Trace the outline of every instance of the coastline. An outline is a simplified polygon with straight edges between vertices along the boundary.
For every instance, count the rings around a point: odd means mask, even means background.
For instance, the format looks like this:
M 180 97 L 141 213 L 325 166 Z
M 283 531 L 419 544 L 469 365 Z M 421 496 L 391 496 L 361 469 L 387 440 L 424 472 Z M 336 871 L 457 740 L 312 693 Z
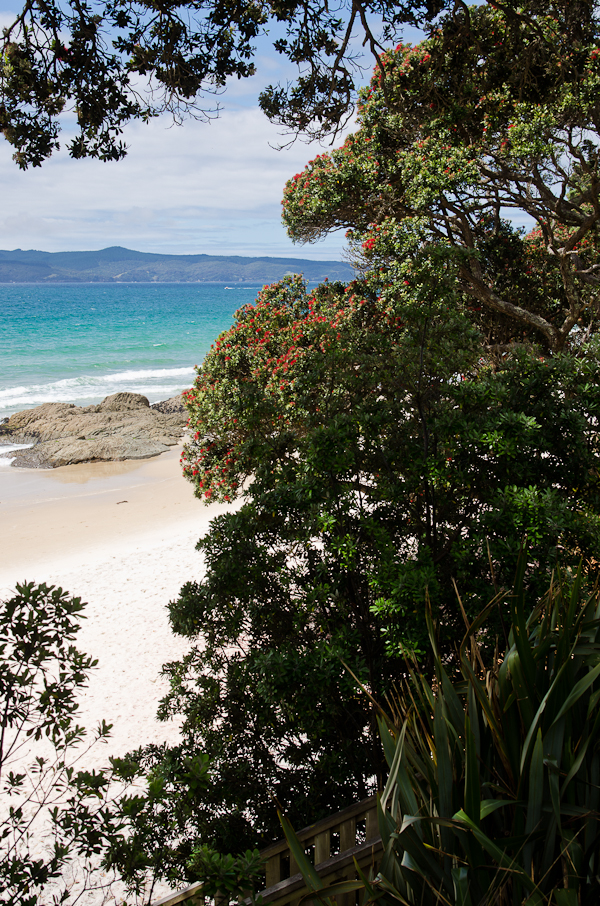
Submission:
M 156 721 L 157 705 L 168 689 L 159 672 L 164 664 L 183 656 L 190 642 L 171 634 L 166 607 L 186 582 L 203 576 L 203 560 L 194 547 L 214 516 L 234 507 L 202 504 L 180 472 L 180 442 L 159 455 L 141 459 L 94 461 L 48 469 L 15 468 L 6 459 L 0 466 L 0 596 L 10 598 L 18 581 L 43 582 L 60 587 L 87 604 L 75 645 L 99 662 L 81 693 L 77 722 L 87 728 L 89 742 L 100 720 L 112 724 L 111 737 L 82 755 L 77 767 L 93 770 L 105 766 L 112 755 L 120 756 L 147 743 L 177 743 L 179 723 Z M 143 394 L 152 405 L 166 401 L 190 386 L 195 377 L 194 362 L 201 362 L 215 337 L 230 326 L 236 309 L 255 298 L 256 290 L 242 284 L 227 292 L 217 285 L 89 285 L 78 286 L 5 286 L 1 298 L 6 327 L 6 352 L 0 368 L 0 420 L 47 403 L 65 402 L 80 407 L 95 406 L 116 393 Z M 82 896 L 80 906 L 132 903 L 119 881 L 104 893 L 100 889 Z M 10 768 L 20 770 L 32 761 L 32 750 L 21 752 Z M 72 874 L 75 892 L 80 892 L 83 866 L 76 860 Z M 46 842 L 37 831 L 31 839 L 32 853 L 44 851 Z M 49 901 L 58 889 L 50 884 L 43 897 Z M 168 893 L 167 885 L 159 885 L 152 898 Z
M 0 551 L 0 588 L 16 577 L 38 578 L 42 566 L 51 565 L 54 572 L 61 566 L 69 571 L 79 568 L 88 554 L 98 557 L 111 552 L 117 545 L 122 555 L 134 541 L 143 535 L 165 541 L 169 536 L 168 530 L 175 530 L 179 534 L 187 527 L 207 525 L 211 508 L 203 506 L 193 495 L 191 486 L 179 472 L 180 444 L 159 456 L 146 459 L 114 462 L 91 462 L 51 469 L 27 469 L 5 468 L 0 471 L 0 515 L 6 531 Z

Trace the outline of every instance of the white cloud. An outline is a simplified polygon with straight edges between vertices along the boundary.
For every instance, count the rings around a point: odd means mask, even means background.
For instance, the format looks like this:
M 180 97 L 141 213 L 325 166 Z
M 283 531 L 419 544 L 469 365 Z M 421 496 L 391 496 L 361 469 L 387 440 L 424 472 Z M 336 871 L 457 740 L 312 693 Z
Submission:
M 41 248 L 49 251 L 87 249 L 119 244 L 145 251 L 291 255 L 316 258 L 338 258 L 344 243 L 341 234 L 311 248 L 293 246 L 280 223 L 280 202 L 285 181 L 318 152 L 299 141 L 288 150 L 277 151 L 271 146 L 282 140 L 276 129 L 256 108 L 229 108 L 212 124 L 187 121 L 182 127 L 170 126 L 167 118 L 128 126 L 123 137 L 131 150 L 124 161 L 107 163 L 91 160 L 73 161 L 63 149 L 41 167 L 20 172 L 12 161 L 10 145 L 0 143 L 0 183 L 2 187 L 2 207 L 0 211 L 0 238 L 3 248 Z
M 297 69 L 273 50 L 272 39 L 285 29 L 277 25 L 257 41 L 257 76 L 244 80 L 233 80 L 219 101 L 224 106 L 220 118 L 208 124 L 187 120 L 182 127 L 172 126 L 168 117 L 127 126 L 123 137 L 130 149 L 127 158 L 121 162 L 73 161 L 63 148 L 41 167 L 21 172 L 11 159 L 13 148 L 0 137 L 0 248 L 37 248 L 51 251 L 93 249 L 115 244 L 146 251 L 178 253 L 251 254 L 319 258 L 340 258 L 344 245 L 343 232 L 312 246 L 295 246 L 288 238 L 280 221 L 280 202 L 286 180 L 324 149 L 297 141 L 291 148 L 278 151 L 274 149 L 288 139 L 256 107 L 258 94 L 266 84 L 294 80 Z M 12 20 L 12 0 L 0 0 L 0 22 Z M 65 146 L 69 137 L 67 128 L 60 141 Z

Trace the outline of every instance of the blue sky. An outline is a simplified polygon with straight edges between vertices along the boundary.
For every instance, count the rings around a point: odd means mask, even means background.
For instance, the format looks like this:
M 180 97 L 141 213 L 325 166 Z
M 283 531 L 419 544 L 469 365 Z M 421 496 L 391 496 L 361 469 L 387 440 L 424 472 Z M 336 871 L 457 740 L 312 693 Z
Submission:
M 2 202 L 0 213 L 0 249 L 32 248 L 50 251 L 97 249 L 115 244 L 150 252 L 293 256 L 321 259 L 340 259 L 344 244 L 343 231 L 309 247 L 292 244 L 280 222 L 280 202 L 285 181 L 324 148 L 296 141 L 289 149 L 275 150 L 285 139 L 257 108 L 257 97 L 263 85 L 285 80 L 293 75 L 265 40 L 257 60 L 258 74 L 253 79 L 233 83 L 222 98 L 223 113 L 209 124 L 187 120 L 183 126 L 174 126 L 168 116 L 148 124 L 136 123 L 126 127 L 124 138 L 130 149 L 127 158 L 121 162 L 73 161 L 62 149 L 41 167 L 21 172 L 11 160 L 12 149 L 0 136 L 0 179 Z M 0 27 L 7 24 L 18 4 L 12 0 L 0 0 Z

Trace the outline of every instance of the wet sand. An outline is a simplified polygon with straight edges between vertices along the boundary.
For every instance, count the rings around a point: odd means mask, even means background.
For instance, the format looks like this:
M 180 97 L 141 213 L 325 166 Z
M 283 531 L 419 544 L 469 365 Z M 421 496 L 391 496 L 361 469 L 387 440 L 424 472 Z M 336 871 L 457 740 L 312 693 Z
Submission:
M 0 588 L 14 577 L 38 578 L 47 564 L 78 568 L 92 554 L 96 557 L 134 547 L 141 536 L 166 541 L 188 528 L 205 526 L 218 507 L 205 507 L 193 495 L 192 487 L 179 472 L 179 448 L 153 459 L 133 462 L 80 464 L 52 470 L 19 470 L 4 467 L 0 471 L 0 522 L 1 526 L 0 569 Z

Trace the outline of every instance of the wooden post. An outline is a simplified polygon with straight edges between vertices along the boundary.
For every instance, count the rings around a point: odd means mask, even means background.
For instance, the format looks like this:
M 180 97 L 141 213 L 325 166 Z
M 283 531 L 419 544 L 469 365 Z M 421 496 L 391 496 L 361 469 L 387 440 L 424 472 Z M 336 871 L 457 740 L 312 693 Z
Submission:
M 352 848 L 356 845 L 356 817 L 347 819 L 340 824 L 340 854 Z M 352 893 L 338 895 L 336 899 L 338 906 L 354 906 L 356 896 Z M 354 870 L 351 866 L 345 873 L 345 880 L 351 880 L 354 876 Z
M 378 819 L 377 814 L 377 808 L 372 808 L 366 814 L 366 841 L 379 837 Z
M 279 852 L 267 860 L 265 869 L 266 873 L 266 879 L 265 884 L 266 888 L 270 888 L 281 881 L 281 858 Z
M 356 818 L 348 818 L 340 826 L 340 854 L 352 848 L 356 845 Z
M 330 855 L 330 830 L 328 829 L 316 835 L 314 839 L 315 855 L 315 866 L 329 859 Z

